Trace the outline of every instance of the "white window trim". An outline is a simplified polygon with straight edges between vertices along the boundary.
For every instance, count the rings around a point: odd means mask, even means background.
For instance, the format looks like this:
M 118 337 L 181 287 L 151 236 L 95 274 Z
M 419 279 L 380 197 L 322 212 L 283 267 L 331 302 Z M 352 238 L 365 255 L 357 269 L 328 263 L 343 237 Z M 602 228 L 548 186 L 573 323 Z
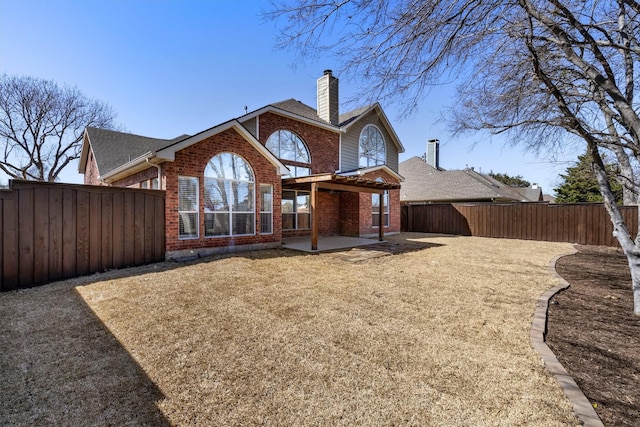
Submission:
M 374 124 L 369 123 L 365 125 L 362 129 L 359 135 L 358 140 L 358 160 L 357 160 L 359 168 L 365 168 L 377 166 L 382 165 L 387 165 L 387 144 L 384 135 L 378 127 Z M 361 143 L 360 143 L 362 135 L 369 126 L 375 128 L 380 135 L 383 143 L 382 147 L 383 149 L 383 163 L 379 164 L 370 165 L 364 166 L 360 164 L 360 160 L 362 156 Z
M 178 183 L 182 179 L 187 179 L 195 181 L 196 192 L 196 196 L 195 211 L 180 211 L 180 192 L 178 191 L 178 228 L 179 240 L 192 240 L 200 238 L 200 234 L 199 205 L 199 181 L 197 177 L 189 176 L 178 176 Z M 195 236 L 184 236 L 180 235 L 180 224 L 181 214 L 191 214 L 195 212 L 195 223 L 196 231 Z M 178 184 L 178 189 L 181 187 Z
M 253 201 L 253 211 L 237 211 L 233 210 L 233 203 L 236 201 L 229 202 L 229 211 L 219 211 L 205 212 L 205 214 L 215 214 L 217 213 L 229 215 L 229 234 L 219 235 L 206 235 L 206 229 L 205 232 L 205 239 L 214 238 L 225 238 L 241 236 L 253 236 L 257 234 L 256 225 L 256 193 L 255 174 L 251 165 L 244 157 L 232 152 L 222 152 L 213 156 L 212 158 L 218 155 L 228 153 L 241 158 L 251 169 L 251 173 L 253 176 L 253 181 L 249 181 L 229 179 L 223 180 L 232 184 L 235 183 L 251 183 L 252 187 Z M 233 218 L 235 214 L 253 214 L 253 232 L 245 234 L 233 234 Z M 205 183 L 207 179 L 212 179 L 216 180 L 220 178 L 209 177 L 204 175 Z M 205 174 L 206 172 L 206 166 L 205 168 Z
M 312 227 L 312 222 L 311 213 L 309 212 L 309 228 L 298 228 L 298 217 L 299 213 L 298 210 L 297 197 L 300 195 L 308 195 L 310 199 L 311 195 L 310 192 L 305 190 L 286 190 L 294 193 L 295 195 L 293 201 L 294 201 L 293 206 L 293 212 L 290 213 L 294 215 L 294 228 L 288 229 L 284 229 L 284 226 L 282 231 L 287 231 L 310 230 Z M 282 199 L 285 200 L 290 200 L 288 199 Z
M 302 137 L 296 133 L 288 129 L 278 129 L 270 134 L 265 143 L 265 148 L 272 137 L 277 133 L 278 135 L 278 152 L 272 152 L 284 165 L 289 167 L 290 171 L 294 171 L 298 168 L 305 168 L 309 169 L 309 176 L 311 173 L 312 157 L 311 153 L 307 144 Z M 295 136 L 300 142 L 304 148 L 309 159 L 309 163 L 293 159 L 286 159 L 281 157 L 282 152 L 281 145 L 280 132 L 287 132 Z M 294 172 L 289 175 L 289 177 L 298 177 L 297 173 Z M 291 162 L 296 163 L 294 166 Z M 285 177 L 283 175 L 283 180 Z
M 270 232 L 264 232 L 264 233 L 260 230 L 260 234 L 268 235 L 273 233 L 273 206 L 274 202 L 273 193 L 273 184 L 259 184 L 260 200 L 260 225 L 262 228 L 262 214 L 270 214 Z M 271 206 L 269 210 L 264 210 L 262 195 L 262 188 L 268 188 L 271 196 Z

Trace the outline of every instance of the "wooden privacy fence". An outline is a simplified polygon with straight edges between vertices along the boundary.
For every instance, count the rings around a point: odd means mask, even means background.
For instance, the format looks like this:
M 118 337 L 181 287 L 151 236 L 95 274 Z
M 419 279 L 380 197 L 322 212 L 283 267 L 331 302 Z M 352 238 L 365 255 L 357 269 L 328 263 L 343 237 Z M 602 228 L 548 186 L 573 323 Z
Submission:
M 602 204 L 587 203 L 583 204 L 516 203 L 510 204 L 478 203 L 455 203 L 450 204 L 402 205 L 402 230 L 407 231 L 501 238 L 506 238 L 575 243 L 592 245 L 620 246 L 612 234 L 613 228 L 608 215 Z M 638 225 L 637 206 L 624 206 L 621 210 L 631 234 L 635 235 Z
M 115 268 L 119 268 L 164 260 L 165 242 L 165 191 L 19 181 L 11 181 L 10 190 L 0 190 L 0 290 L 4 291 L 38 285 L 61 279 L 70 278 Z

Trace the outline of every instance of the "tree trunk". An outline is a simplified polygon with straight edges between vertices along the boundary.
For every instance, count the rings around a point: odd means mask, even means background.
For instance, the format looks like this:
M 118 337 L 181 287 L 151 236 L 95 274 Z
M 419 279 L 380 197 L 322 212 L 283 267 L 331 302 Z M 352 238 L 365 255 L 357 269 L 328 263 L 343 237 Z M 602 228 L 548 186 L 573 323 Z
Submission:
M 634 302 L 634 314 L 640 315 L 640 255 L 632 253 L 628 253 L 625 251 L 628 261 L 630 269 L 632 280 L 632 286 Z
M 613 234 L 620 244 L 627 258 L 632 279 L 632 287 L 634 303 L 634 313 L 640 316 L 640 248 L 638 244 L 638 239 L 633 239 L 629 231 L 611 190 L 608 178 L 605 169 L 604 164 L 599 152 L 597 145 L 588 142 L 588 147 L 592 157 L 592 166 L 602 194 L 605 208 L 609 215 L 614 229 Z M 638 208 L 640 214 L 640 205 Z

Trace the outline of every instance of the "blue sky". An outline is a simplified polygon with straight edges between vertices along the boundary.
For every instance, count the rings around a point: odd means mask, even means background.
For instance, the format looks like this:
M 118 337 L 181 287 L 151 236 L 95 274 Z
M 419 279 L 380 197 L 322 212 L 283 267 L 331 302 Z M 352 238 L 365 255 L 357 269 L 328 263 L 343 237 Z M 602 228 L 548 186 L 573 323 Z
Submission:
M 185 133 L 192 134 L 243 114 L 245 105 L 250 111 L 274 102 L 293 97 L 315 108 L 316 81 L 324 69 L 338 69 L 329 56 L 314 62 L 296 63 L 296 53 L 275 49 L 276 25 L 261 18 L 261 10 L 269 5 L 267 1 L 199 0 L 0 0 L 0 73 L 28 75 L 78 87 L 88 96 L 109 103 L 117 113 L 117 122 L 128 132 L 157 138 L 171 138 Z M 483 172 L 491 171 L 519 175 L 542 186 L 546 194 L 559 182 L 559 176 L 580 153 L 573 151 L 556 154 L 555 159 L 526 152 L 520 147 L 512 147 L 501 138 L 491 138 L 481 134 L 453 138 L 442 118 L 446 107 L 453 104 L 454 85 L 438 86 L 426 94 L 416 113 L 409 117 L 400 117 L 401 105 L 382 105 L 407 151 L 400 156 L 401 161 L 424 153 L 427 139 L 438 138 L 441 142 L 440 161 L 443 168 L 460 169 L 470 165 Z M 357 77 L 339 75 L 341 101 L 352 97 Z M 82 182 L 75 163 L 62 174 L 63 182 Z M 359 105 L 341 105 L 341 111 L 351 110 Z

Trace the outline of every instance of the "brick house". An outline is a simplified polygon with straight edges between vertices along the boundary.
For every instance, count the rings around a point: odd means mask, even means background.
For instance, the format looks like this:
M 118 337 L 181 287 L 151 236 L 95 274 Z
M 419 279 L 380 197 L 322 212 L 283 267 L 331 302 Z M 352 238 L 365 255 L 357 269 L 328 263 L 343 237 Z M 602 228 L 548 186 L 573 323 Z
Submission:
M 95 128 L 85 130 L 79 169 L 87 185 L 103 185 L 166 190 L 166 258 L 195 254 L 204 255 L 216 252 L 281 246 L 283 238 L 309 235 L 313 249 L 317 248 L 317 235 L 379 236 L 400 231 L 400 181 L 398 156 L 404 149 L 380 105 L 376 103 L 344 114 L 338 112 L 338 81 L 328 69 L 318 80 L 317 110 L 294 99 L 271 104 L 193 135 L 183 135 L 173 139 L 158 139 Z

